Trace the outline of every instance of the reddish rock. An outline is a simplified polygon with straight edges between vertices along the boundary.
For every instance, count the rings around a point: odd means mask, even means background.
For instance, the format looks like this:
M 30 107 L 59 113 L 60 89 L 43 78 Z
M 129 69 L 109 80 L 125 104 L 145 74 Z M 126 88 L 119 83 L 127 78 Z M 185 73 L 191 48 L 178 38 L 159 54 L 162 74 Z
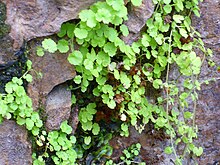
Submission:
M 85 9 L 95 2 L 97 0 L 85 0 L 87 1 L 81 0 L 3 0 L 7 6 L 7 23 L 11 26 L 11 30 L 10 35 L 14 39 L 14 43 L 13 47 L 16 49 L 20 48 L 24 40 L 28 41 L 33 38 L 51 35 L 59 31 L 62 23 L 67 21 L 73 19 L 77 18 L 78 13 L 83 9 Z
M 32 98 L 33 102 L 33 104 L 34 110 L 42 105 L 40 104 L 45 105 L 45 99 L 46 97 L 53 88 L 59 84 L 61 84 L 73 78 L 76 74 L 73 65 L 70 64 L 67 59 L 68 55 L 69 54 L 62 54 L 58 52 L 52 54 L 45 52 L 45 55 L 42 57 L 38 57 L 36 54 L 36 49 L 37 43 L 38 42 L 34 41 L 30 44 L 31 50 L 29 59 L 33 62 L 31 74 L 33 75 L 33 82 L 29 83 L 27 91 L 28 91 L 28 95 Z M 41 73 L 42 77 L 39 76 L 39 73 Z
M 31 145 L 29 141 L 28 142 L 27 130 L 23 127 L 17 125 L 15 121 L 10 120 L 5 120 L 0 125 L 0 155 L 1 153 L 0 160 L 0 164 L 3 165 L 31 165 L 32 163 L 32 154 Z

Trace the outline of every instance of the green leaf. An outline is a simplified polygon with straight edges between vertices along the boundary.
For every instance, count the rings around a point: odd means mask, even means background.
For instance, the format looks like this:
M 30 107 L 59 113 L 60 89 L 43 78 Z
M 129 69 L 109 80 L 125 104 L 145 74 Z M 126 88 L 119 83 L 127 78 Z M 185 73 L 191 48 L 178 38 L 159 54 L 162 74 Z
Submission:
M 185 38 L 189 37 L 188 36 L 187 31 L 183 28 L 179 28 L 179 31 L 181 35 Z
M 159 89 L 160 85 L 162 84 L 162 80 L 160 79 L 155 79 L 153 82 L 153 86 L 155 89 Z
M 191 112 L 187 111 L 185 112 L 184 113 L 184 118 L 187 119 L 191 118 L 193 116 Z
M 32 76 L 29 74 L 27 74 L 22 77 L 28 82 L 32 82 Z
M 166 154 L 171 154 L 173 152 L 171 147 L 166 147 L 164 151 Z
M 69 51 L 69 48 L 68 41 L 67 41 L 64 39 L 60 40 L 59 40 L 57 45 L 57 49 L 62 53 L 65 53 Z
M 87 145 L 89 145 L 91 141 L 91 137 L 89 136 L 85 137 L 84 138 L 84 143 Z
M 34 123 L 30 118 L 26 118 L 26 127 L 28 130 L 32 130 L 33 126 L 34 128 Z
M 86 22 L 87 26 L 91 28 L 94 28 L 97 24 L 98 23 L 96 19 L 95 14 L 92 10 L 82 10 L 79 14 L 79 18 L 84 22 Z
M 181 23 L 184 19 L 185 18 L 181 15 L 173 15 L 173 20 L 177 23 Z
M 166 13 L 167 14 L 171 13 L 172 9 L 172 6 L 167 4 L 168 5 L 163 6 L 165 7 L 163 8 Z
M 102 22 L 106 24 L 110 23 L 112 19 L 112 15 L 109 10 L 105 9 L 106 8 L 101 8 L 100 10 L 99 8 L 95 16 L 97 21 L 99 22 L 103 21 Z
M 139 85 L 141 81 L 140 77 L 138 75 L 134 75 L 133 77 L 135 81 L 136 84 Z
M 98 124 L 96 123 L 94 123 L 93 126 L 92 132 L 94 135 L 98 135 L 99 131 L 100 133 L 100 128 Z
M 106 53 L 102 51 L 99 51 L 98 55 L 97 53 L 97 59 L 96 60 L 98 64 L 103 66 L 106 67 L 110 64 L 111 60 L 109 54 Z
M 46 50 L 51 53 L 54 53 L 57 49 L 57 44 L 51 39 L 44 39 L 44 41 L 42 43 L 42 47 Z
M 72 127 L 67 124 L 67 121 L 63 121 L 61 124 L 60 129 L 61 127 L 62 132 L 67 133 L 65 134 L 70 134 L 72 131 Z
M 80 75 L 78 75 L 74 77 L 74 81 L 76 84 L 80 84 L 81 82 L 82 76 Z
M 201 156 L 203 152 L 203 148 L 201 147 L 198 148 L 196 147 L 193 148 L 193 153 L 197 156 Z
M 92 70 L 93 68 L 93 61 L 92 61 L 89 59 L 85 59 L 83 63 L 86 69 L 88 70 Z
M 79 51 L 73 51 L 73 52 L 69 54 L 68 59 L 69 62 L 74 65 L 80 65 L 81 64 L 83 60 L 83 56 L 81 52 Z
M 107 104 L 110 109 L 114 109 L 116 106 L 116 104 L 114 100 L 111 100 L 107 102 Z
M 142 4 L 142 0 L 131 0 L 132 4 L 135 6 L 140 6 Z
M 184 7 L 183 4 L 182 0 L 177 0 L 176 5 L 178 8 L 178 9 L 183 10 Z
M 116 80 L 119 80 L 120 79 L 120 75 L 118 70 L 114 69 L 114 76 Z
M 39 56 L 43 56 L 44 55 L 44 51 L 42 47 L 37 47 L 37 55 Z
M 109 43 L 105 44 L 104 49 L 105 52 L 109 54 L 109 56 L 113 57 L 116 53 L 117 49 L 114 44 L 114 43 L 107 42 Z
M 30 70 L 32 67 L 32 61 L 31 60 L 27 60 L 26 64 L 27 66 L 27 70 Z
M 75 28 L 74 32 L 75 36 L 79 39 L 85 39 L 88 35 L 88 31 L 85 29 Z
M 166 4 L 170 4 L 171 0 L 164 0 L 162 1 Z
M 77 103 L 76 102 L 76 96 L 73 94 L 72 93 L 71 102 L 73 104 Z
M 120 27 L 120 31 L 122 32 L 123 36 L 128 36 L 129 34 L 128 27 L 125 25 L 123 23 Z

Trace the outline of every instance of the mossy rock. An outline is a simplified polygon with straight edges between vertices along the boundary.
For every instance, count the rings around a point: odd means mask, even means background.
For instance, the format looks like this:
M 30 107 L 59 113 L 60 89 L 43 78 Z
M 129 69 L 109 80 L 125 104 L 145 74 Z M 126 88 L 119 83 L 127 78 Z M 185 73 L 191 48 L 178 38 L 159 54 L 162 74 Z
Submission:
M 6 34 L 10 32 L 10 26 L 6 24 L 5 25 L 6 15 L 6 7 L 4 3 L 0 2 L 0 38 L 1 38 L 6 35 Z

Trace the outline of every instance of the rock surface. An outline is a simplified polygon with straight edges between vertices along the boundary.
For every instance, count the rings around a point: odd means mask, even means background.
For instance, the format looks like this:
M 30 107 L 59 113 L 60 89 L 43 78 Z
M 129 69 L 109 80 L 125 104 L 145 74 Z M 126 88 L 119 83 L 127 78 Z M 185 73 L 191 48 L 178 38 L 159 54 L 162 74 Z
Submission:
M 49 131 L 55 130 L 59 130 L 60 129 L 60 125 L 64 120 L 68 120 L 70 116 L 71 108 L 71 91 L 67 89 L 69 87 L 66 85 L 62 84 L 53 88 L 53 89 L 48 95 L 46 99 L 45 113 L 46 115 L 46 129 Z
M 33 81 L 29 84 L 28 85 L 28 93 L 30 97 L 31 97 L 33 101 L 33 104 L 34 110 L 42 105 L 40 104 L 45 105 L 46 97 L 49 93 L 55 86 L 63 83 L 73 78 L 76 74 L 73 65 L 70 64 L 67 60 L 67 58 L 68 54 L 61 54 L 57 52 L 53 54 L 47 53 L 42 57 L 37 56 L 36 53 L 36 48 L 41 41 L 34 41 L 30 43 L 31 50 L 29 59 L 33 62 L 32 67 L 33 68 L 31 73 L 33 76 Z M 41 73 L 42 77 L 38 75 Z
M 143 0 L 142 3 L 142 5 L 138 7 L 133 6 L 130 4 L 131 6 L 128 7 L 128 19 L 129 20 L 125 21 L 125 26 L 126 24 L 129 30 L 130 34 L 126 37 L 123 36 L 122 38 L 125 42 L 125 43 L 130 45 L 135 41 L 139 39 L 140 35 L 140 33 L 142 29 L 145 25 L 147 19 L 149 19 L 152 15 L 154 11 L 154 5 L 152 1 L 153 0 Z
M 216 0 L 214 1 L 210 0 L 206 0 L 200 4 L 201 11 L 201 18 L 193 18 L 193 23 L 195 27 L 201 34 L 204 42 L 206 46 L 212 49 L 214 53 L 213 58 L 214 62 L 216 63 L 216 67 L 209 67 L 206 61 L 202 69 L 201 74 L 200 80 L 203 81 L 207 79 L 215 78 L 218 80 L 215 82 L 213 82 L 208 85 L 203 85 L 201 90 L 199 93 L 199 101 L 198 101 L 196 122 L 198 125 L 199 131 L 199 135 L 197 143 L 203 146 L 204 150 L 204 154 L 198 159 L 199 164 L 216 164 L 220 162 L 220 118 L 219 120 L 220 112 L 220 74 L 217 70 L 217 67 L 220 66 L 220 5 L 220 0 Z
M 24 127 L 18 126 L 15 122 L 11 120 L 12 121 L 5 120 L 4 122 L 0 124 L 0 154 L 1 152 L 0 161 L 0 165 L 31 165 L 32 163 L 32 156 L 31 145 L 29 141 L 27 139 L 27 131 Z
M 58 32 L 60 28 L 62 23 L 72 19 L 75 19 L 80 11 L 88 7 L 97 0 L 38 0 L 6 0 L 7 10 L 7 22 L 11 27 L 10 36 L 14 39 L 14 43 L 13 47 L 16 49 L 20 48 L 24 40 L 28 41 L 33 38 L 38 37 L 47 36 Z

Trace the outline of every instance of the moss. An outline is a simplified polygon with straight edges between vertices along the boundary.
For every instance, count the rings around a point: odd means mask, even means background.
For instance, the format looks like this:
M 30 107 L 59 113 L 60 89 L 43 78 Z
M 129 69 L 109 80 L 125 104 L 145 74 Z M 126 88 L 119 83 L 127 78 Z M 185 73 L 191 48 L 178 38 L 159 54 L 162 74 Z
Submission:
M 6 15 L 6 8 L 5 3 L 4 5 L 1 1 L 0 4 L 0 38 L 2 38 L 4 36 L 8 33 L 9 33 L 10 30 L 10 26 L 6 24 L 5 25 Z

